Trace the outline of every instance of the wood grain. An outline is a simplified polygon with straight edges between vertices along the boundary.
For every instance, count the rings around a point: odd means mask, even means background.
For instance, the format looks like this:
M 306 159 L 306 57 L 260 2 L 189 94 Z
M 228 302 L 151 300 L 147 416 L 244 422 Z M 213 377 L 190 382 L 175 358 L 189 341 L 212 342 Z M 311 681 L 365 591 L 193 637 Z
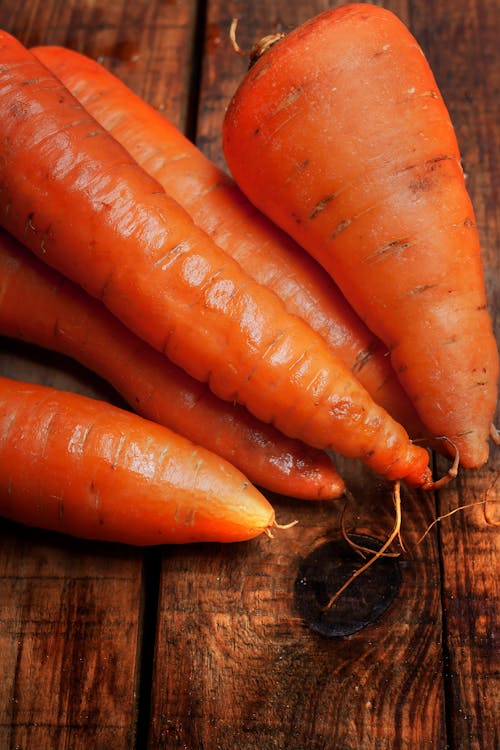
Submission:
M 231 748 L 250 750 L 265 747 L 293 750 L 335 748 L 443 747 L 445 731 L 442 671 L 439 563 L 435 540 L 430 537 L 402 564 L 403 584 L 395 600 L 384 616 L 362 631 L 344 639 L 327 639 L 311 631 L 300 617 L 294 603 L 294 586 L 301 560 L 326 539 L 338 535 L 341 508 L 339 504 L 300 504 L 274 499 L 281 522 L 297 517 L 299 525 L 270 539 L 264 538 L 228 549 L 219 547 L 189 548 L 165 557 L 163 562 L 150 747 Z M 389 487 L 377 483 L 359 467 L 343 467 L 357 501 L 349 511 L 349 526 L 380 539 L 385 539 L 393 521 Z M 428 504 L 422 497 L 406 497 L 405 539 L 410 548 L 430 520 Z
M 5 748 L 121 748 L 130 746 L 135 730 L 137 711 L 135 696 L 137 689 L 141 602 L 141 554 L 62 538 L 4 523 L 1 533 L 0 572 L 0 651 L 3 677 L 0 683 L 0 747 Z

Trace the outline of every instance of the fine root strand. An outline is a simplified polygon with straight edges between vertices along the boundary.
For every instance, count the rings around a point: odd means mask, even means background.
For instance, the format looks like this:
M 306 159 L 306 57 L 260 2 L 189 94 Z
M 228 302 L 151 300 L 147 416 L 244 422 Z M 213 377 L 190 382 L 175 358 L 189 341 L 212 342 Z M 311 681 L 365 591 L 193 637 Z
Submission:
M 458 448 L 452 440 L 445 436 L 441 436 L 434 439 L 439 440 L 445 440 L 453 449 L 455 454 L 453 462 L 446 474 L 439 479 L 432 483 L 431 489 L 436 490 L 446 485 L 457 477 L 460 457 Z
M 297 519 L 285 524 L 279 524 L 275 519 L 273 522 L 272 526 L 279 529 L 284 530 L 291 528 L 298 524 L 298 519 Z
M 349 545 L 364 559 L 366 559 L 366 549 L 352 540 L 349 536 L 345 526 L 345 518 L 348 506 L 352 499 L 352 495 L 346 488 L 345 493 L 346 500 L 343 507 L 341 515 L 340 523 L 342 536 Z
M 235 53 L 242 56 L 248 57 L 252 54 L 252 49 L 242 49 L 239 45 L 236 39 L 236 32 L 239 21 L 239 19 L 233 16 L 231 23 L 229 33 L 229 38 L 232 46 Z
M 268 49 L 285 36 L 285 33 L 276 33 L 267 35 L 263 37 L 250 49 L 245 49 L 241 48 L 236 39 L 236 32 L 239 21 L 238 18 L 233 18 L 229 30 L 229 38 L 234 51 L 237 55 L 249 57 L 251 67 Z
M 356 571 L 351 576 L 335 593 L 321 611 L 325 612 L 329 610 L 340 596 L 352 583 L 375 563 L 377 559 L 382 558 L 390 546 L 396 538 L 400 538 L 401 520 L 401 504 L 400 483 L 398 480 L 394 485 L 393 498 L 395 509 L 395 522 L 392 530 L 386 541 L 378 551 L 366 550 L 372 554 L 372 557 Z
M 345 492 L 346 500 L 343 507 L 340 520 L 341 532 L 344 539 L 357 554 L 364 559 L 369 555 L 373 555 L 373 550 L 357 543 L 350 537 L 345 524 L 345 519 L 348 507 L 350 503 L 354 499 L 352 493 L 346 488 Z M 386 557 L 398 557 L 400 553 L 396 552 L 385 552 L 383 556 Z M 400 545 L 404 551 L 406 551 L 400 535 L 398 535 Z
M 486 491 L 486 494 L 483 509 L 483 513 L 486 524 L 490 526 L 500 526 L 500 520 L 495 520 L 490 517 L 488 513 L 488 508 L 491 502 L 492 502 L 489 497 L 491 493 L 494 489 L 497 483 L 500 474 L 497 472 L 495 477 Z M 495 499 L 494 503 L 498 503 L 499 501 Z
M 485 499 L 461 505 L 454 508 L 448 512 L 436 517 L 429 525 L 415 544 L 415 548 L 421 543 L 435 525 L 445 519 L 461 511 L 478 506 L 484 506 L 484 515 L 487 524 L 495 526 L 500 525 L 500 521 L 496 521 L 488 519 L 486 508 L 487 504 L 490 502 L 486 497 Z
M 490 526 L 496 526 L 500 525 L 500 520 L 495 520 L 490 517 L 488 512 L 488 508 L 491 503 L 498 503 L 499 501 L 495 500 L 491 500 L 490 495 L 494 489 L 500 475 L 497 471 L 496 476 L 487 489 L 483 500 L 476 501 L 458 506 L 447 512 L 435 518 L 428 526 L 424 532 L 413 547 L 417 547 L 425 538 L 429 533 L 433 527 L 443 520 L 461 511 L 474 507 L 483 506 L 483 514 L 486 524 Z
M 460 456 L 458 448 L 454 442 L 448 436 L 437 436 L 432 438 L 432 440 L 445 441 L 450 445 L 453 450 L 454 454 L 453 462 L 446 474 L 441 477 L 428 486 L 425 487 L 425 490 L 434 491 L 439 489 L 446 485 L 457 477 L 459 468 Z M 416 439 L 412 442 L 428 442 L 424 439 Z
M 271 525 L 265 528 L 264 532 L 268 537 L 272 539 L 274 538 L 274 534 L 272 533 L 272 529 L 275 528 L 281 530 L 286 530 L 291 528 L 298 524 L 298 519 L 292 521 L 286 524 L 280 524 L 274 519 Z

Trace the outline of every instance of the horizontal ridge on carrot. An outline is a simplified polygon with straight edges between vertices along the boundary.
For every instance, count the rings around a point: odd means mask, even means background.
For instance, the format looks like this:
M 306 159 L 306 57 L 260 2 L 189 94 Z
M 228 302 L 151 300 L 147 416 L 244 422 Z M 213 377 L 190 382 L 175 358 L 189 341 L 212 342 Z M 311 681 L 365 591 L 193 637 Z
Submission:
M 105 402 L 39 385 L 0 378 L 0 515 L 25 524 L 85 538 L 144 546 L 148 545 L 211 541 L 230 542 L 247 540 L 257 536 L 275 523 L 273 508 L 239 471 L 226 461 L 161 426 Z
M 454 129 L 435 80 L 420 47 L 403 23 L 387 9 L 368 4 L 353 4 L 326 11 L 284 36 L 259 57 L 237 90 L 227 110 L 223 127 L 223 148 L 230 171 L 245 195 L 324 266 L 363 320 L 387 346 L 395 370 L 431 435 L 448 437 L 457 447 L 463 467 L 478 467 L 486 463 L 491 424 L 497 399 L 498 355 L 488 311 L 474 211 L 465 186 Z
M 212 394 L 206 385 L 195 380 L 135 336 L 107 311 L 102 304 L 85 294 L 81 289 L 39 260 L 4 231 L 0 229 L 0 274 L 2 289 L 0 296 L 0 334 L 27 341 L 72 357 L 107 380 L 141 416 L 161 424 L 228 460 L 255 484 L 278 493 L 301 499 L 331 499 L 342 496 L 344 484 L 326 453 L 315 450 L 284 436 L 272 427 L 256 420 L 243 407 L 222 401 Z
M 262 421 L 271 422 L 284 433 L 319 448 L 330 448 L 350 458 L 358 458 L 389 480 L 403 479 L 410 486 L 432 487 L 427 451 L 411 442 L 405 430 L 377 405 L 348 369 L 303 320 L 287 313 L 281 300 L 267 288 L 255 282 L 194 223 L 189 216 L 86 111 L 53 74 L 8 33 L 0 33 L 0 140 L 2 144 L 0 210 L 1 223 L 35 254 L 102 301 L 127 327 L 226 400 L 236 400 Z
M 271 288 L 283 300 L 288 311 L 305 319 L 327 342 L 369 392 L 374 400 L 406 428 L 412 438 L 421 437 L 423 428 L 388 359 L 386 348 L 360 320 L 324 270 L 302 249 L 265 217 L 246 199 L 232 179 L 215 165 L 173 125 L 100 64 L 73 50 L 60 47 L 46 46 L 31 49 L 32 53 L 53 72 L 90 113 L 176 201 L 186 209 L 196 224 L 212 236 L 216 243 L 238 261 L 245 271 L 257 281 Z

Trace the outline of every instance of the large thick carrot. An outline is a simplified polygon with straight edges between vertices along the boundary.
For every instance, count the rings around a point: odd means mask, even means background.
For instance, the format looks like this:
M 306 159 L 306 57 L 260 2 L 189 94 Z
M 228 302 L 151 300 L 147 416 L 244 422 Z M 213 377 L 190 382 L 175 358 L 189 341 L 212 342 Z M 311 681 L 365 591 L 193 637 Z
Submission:
M 0 334 L 27 341 L 72 357 L 107 380 L 140 415 L 167 427 L 231 462 L 255 484 L 277 493 L 308 500 L 331 499 L 343 495 L 344 485 L 328 455 L 284 436 L 271 426 L 258 421 L 241 406 L 224 402 L 216 397 L 205 384 L 192 378 L 129 331 L 96 300 L 38 259 L 4 231 L 0 229 Z
M 215 165 L 173 125 L 97 62 L 73 50 L 49 46 L 33 48 L 32 53 L 55 74 L 96 120 L 120 142 L 140 165 L 160 183 L 167 193 L 185 208 L 197 224 L 214 238 L 218 245 L 236 259 L 248 274 L 277 293 L 289 311 L 305 319 L 313 329 L 319 332 L 369 392 L 374 400 L 383 407 L 415 438 L 423 433 L 423 428 L 390 363 L 386 348 L 359 319 L 326 272 L 301 248 L 265 217 L 246 199 L 232 179 Z
M 244 404 L 258 419 L 273 423 L 284 433 L 319 448 L 328 448 L 359 459 L 389 479 L 403 478 L 409 485 L 432 486 L 426 450 L 410 442 L 406 431 L 378 406 L 322 339 L 303 320 L 287 313 L 281 300 L 270 290 L 252 280 L 232 258 L 222 251 L 100 125 L 95 121 L 52 73 L 10 35 L 0 33 L 0 181 L 0 219 L 5 227 L 42 259 L 98 297 L 129 328 L 196 378 L 206 382 L 219 397 Z
M 253 538 L 274 524 L 274 509 L 242 474 L 229 463 L 162 426 L 104 402 L 40 385 L 0 378 L 0 515 L 26 524 L 88 538 L 138 545 L 208 541 L 242 541 Z
M 223 145 L 227 163 L 238 184 L 253 202 L 311 253 L 330 273 L 364 321 L 383 340 L 390 351 L 394 368 L 431 434 L 448 436 L 458 447 L 462 465 L 477 468 L 487 460 L 490 429 L 497 398 L 498 354 L 487 309 L 479 244 L 473 208 L 465 186 L 454 129 L 431 71 L 417 42 L 396 15 L 370 4 L 353 4 L 326 11 L 276 42 L 254 64 L 228 106 L 223 129 Z

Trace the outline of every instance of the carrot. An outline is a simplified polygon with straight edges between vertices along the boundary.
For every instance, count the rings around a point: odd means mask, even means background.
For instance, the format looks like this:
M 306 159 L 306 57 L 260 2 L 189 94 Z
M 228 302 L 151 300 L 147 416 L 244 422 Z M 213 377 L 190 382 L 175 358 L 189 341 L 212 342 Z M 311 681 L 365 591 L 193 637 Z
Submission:
M 212 394 L 206 385 L 195 380 L 135 336 L 107 311 L 103 305 L 87 295 L 74 284 L 41 262 L 6 233 L 0 229 L 0 334 L 27 341 L 72 357 L 107 380 L 139 414 L 148 419 L 160 423 L 231 462 L 255 484 L 275 492 L 300 499 L 313 500 L 338 498 L 343 494 L 344 485 L 331 460 L 324 452 L 317 451 L 282 435 L 271 426 L 258 421 L 242 407 L 222 401 Z
M 275 43 L 254 63 L 228 107 L 223 128 L 223 148 L 230 171 L 245 194 L 326 268 L 365 323 L 388 347 L 394 369 L 432 436 L 446 436 L 456 444 L 464 467 L 480 467 L 488 458 L 488 439 L 497 397 L 498 355 L 486 302 L 478 236 L 473 208 L 466 190 L 455 133 L 434 77 L 415 39 L 395 15 L 380 7 L 355 3 L 322 13 Z
M 80 537 L 136 545 L 147 545 L 213 541 L 228 542 L 249 540 L 275 524 L 273 507 L 231 464 L 163 427 L 125 410 L 84 396 L 0 377 L 0 515 L 15 521 Z
M 344 364 L 330 351 L 323 339 L 298 317 L 288 314 L 277 295 L 252 280 L 231 257 L 222 251 L 98 123 L 91 117 L 52 74 L 12 36 L 0 33 L 0 121 L 1 165 L 0 217 L 4 227 L 47 263 L 85 288 L 133 331 L 196 378 L 207 383 L 218 397 L 244 404 L 254 416 L 315 447 L 328 448 L 364 462 L 389 480 L 402 478 L 410 485 L 432 487 L 427 451 L 411 443 L 405 430 L 374 402 Z
M 361 321 L 323 269 L 295 243 L 254 208 L 231 179 L 210 160 L 174 126 L 98 63 L 72 50 L 51 46 L 32 48 L 32 53 L 55 74 L 95 119 L 121 143 L 138 163 L 161 184 L 165 191 L 186 209 L 197 225 L 210 234 L 218 245 L 235 258 L 250 276 L 273 290 L 283 301 L 288 311 L 301 317 L 323 336 L 329 345 L 355 375 L 377 403 L 382 406 L 416 438 L 425 432 L 413 407 L 398 381 L 383 345 Z

